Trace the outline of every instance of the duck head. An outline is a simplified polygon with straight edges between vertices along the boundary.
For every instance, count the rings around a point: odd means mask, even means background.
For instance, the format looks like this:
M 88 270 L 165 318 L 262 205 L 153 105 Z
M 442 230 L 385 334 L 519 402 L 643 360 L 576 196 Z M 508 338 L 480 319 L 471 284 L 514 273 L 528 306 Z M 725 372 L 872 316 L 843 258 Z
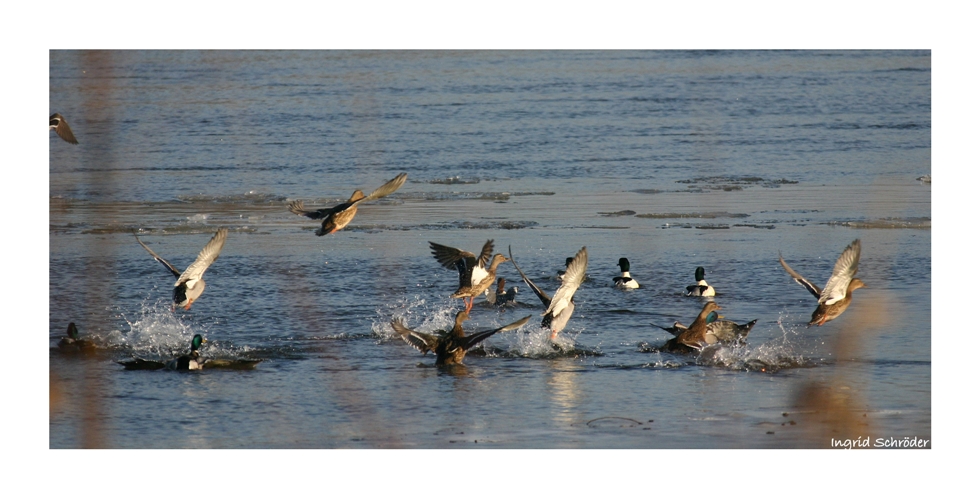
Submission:
M 620 258 L 618 262 L 618 266 L 620 267 L 621 271 L 625 272 L 629 271 L 630 267 L 630 264 L 628 259 L 624 257 Z
M 75 326 L 74 322 L 70 322 L 67 329 L 67 336 L 73 340 L 77 340 L 79 337 L 79 333 L 76 326 Z
M 207 340 L 203 338 L 200 334 L 196 334 L 192 340 L 191 347 L 191 351 L 196 351 L 200 348 L 203 343 L 207 342 Z
M 696 268 L 695 275 L 695 280 L 700 282 L 700 281 L 704 280 L 704 275 L 705 271 L 703 267 L 700 266 Z
M 490 268 L 495 270 L 498 265 L 504 262 L 511 261 L 506 257 L 500 253 L 496 253 L 490 263 Z
M 863 281 L 858 278 L 853 278 L 850 282 L 847 289 L 847 294 L 851 294 L 854 290 L 866 287 Z

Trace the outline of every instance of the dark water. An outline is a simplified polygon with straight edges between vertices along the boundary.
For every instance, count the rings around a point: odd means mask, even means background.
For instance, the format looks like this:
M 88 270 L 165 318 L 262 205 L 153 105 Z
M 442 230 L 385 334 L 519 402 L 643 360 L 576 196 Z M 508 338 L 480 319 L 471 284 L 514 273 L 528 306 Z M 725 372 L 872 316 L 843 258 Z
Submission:
M 65 115 L 80 145 L 50 136 L 49 334 L 51 383 L 50 448 L 829 448 L 832 438 L 931 438 L 931 182 L 918 179 L 931 173 L 931 60 L 929 52 L 55 52 L 50 53 L 50 110 Z M 528 326 L 492 337 L 457 369 L 440 369 L 394 335 L 388 323 L 396 316 L 423 332 L 448 327 L 462 302 L 449 298 L 457 279 L 430 256 L 428 240 L 476 252 L 488 238 L 505 254 L 509 245 L 524 272 L 550 293 L 566 257 L 587 246 L 590 277 L 576 295 L 577 308 L 556 352 L 537 325 L 542 308 L 509 262 L 498 273 L 519 288 L 518 306 L 500 312 L 478 302 L 466 330 L 496 328 L 531 314 Z M 725 317 L 741 323 L 759 319 L 744 348 L 714 348 L 697 357 L 654 352 L 670 335 L 654 326 L 693 321 L 704 302 L 682 296 L 697 266 L 704 266 Z M 777 253 L 815 283 L 822 286 L 842 249 L 857 237 L 863 242 L 859 275 L 866 283 L 845 315 L 821 327 L 805 327 L 816 301 L 779 267 Z M 189 264 L 219 226 L 231 230 L 223 252 L 206 274 L 207 290 L 190 311 L 170 311 L 173 278 L 136 243 L 131 231 L 181 270 Z M 372 190 L 403 171 L 409 181 L 390 197 L 364 205 L 348 229 L 316 238 L 315 223 L 286 211 L 294 198 L 316 208 L 345 201 L 355 189 Z M 134 357 L 165 359 L 184 352 L 195 332 L 206 336 L 205 357 L 264 359 L 254 370 L 125 371 L 115 361 Z M 65 354 L 56 345 L 71 320 L 100 347 L 92 354 Z M 642 288 L 624 292 L 611 288 L 618 258 L 626 256 Z

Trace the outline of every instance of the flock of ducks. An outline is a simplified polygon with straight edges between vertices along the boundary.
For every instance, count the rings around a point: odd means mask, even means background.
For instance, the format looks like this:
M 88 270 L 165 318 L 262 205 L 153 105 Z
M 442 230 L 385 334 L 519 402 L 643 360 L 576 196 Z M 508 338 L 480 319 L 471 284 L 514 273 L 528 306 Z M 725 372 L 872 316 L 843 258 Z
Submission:
M 587 248 L 583 247 L 572 257 L 567 258 L 564 272 L 559 273 L 560 286 L 551 297 L 534 283 L 519 267 L 509 247 L 508 257 L 494 251 L 493 239 L 486 241 L 479 254 L 430 241 L 431 254 L 442 267 L 458 272 L 458 287 L 449 297 L 464 300 L 464 310 L 457 312 L 452 329 L 431 334 L 411 330 L 398 318 L 389 324 L 399 337 L 424 354 L 434 352 L 437 366 L 461 364 L 467 351 L 494 334 L 519 328 L 529 321 L 530 315 L 505 326 L 466 335 L 461 325 L 470 318 L 475 298 L 484 294 L 492 305 L 505 306 L 514 304 L 518 287 L 507 290 L 505 278 L 495 276 L 499 265 L 509 261 L 546 309 L 542 314 L 541 327 L 549 330 L 553 342 L 570 320 L 575 307 L 574 295 L 585 279 L 588 262 Z M 840 255 L 825 286 L 821 289 L 793 270 L 779 254 L 779 262 L 790 276 L 818 299 L 818 305 L 808 325 L 821 325 L 840 316 L 850 304 L 853 291 L 866 285 L 856 277 L 860 255 L 860 239 L 855 239 Z M 757 320 L 742 324 L 727 320 L 716 312 L 722 308 L 712 299 L 707 301 L 696 319 L 688 326 L 676 322 L 670 327 L 659 327 L 674 335 L 659 350 L 674 352 L 697 352 L 712 344 L 742 344 Z M 137 241 L 155 260 L 163 264 L 175 278 L 172 310 L 181 307 L 187 310 L 201 297 L 205 288 L 204 273 L 218 257 L 227 239 L 228 229 L 220 228 L 200 252 L 194 262 L 181 272 L 151 249 L 134 233 Z M 402 173 L 367 195 L 357 189 L 347 201 L 336 206 L 315 210 L 306 210 L 302 201 L 293 201 L 287 205 L 289 212 L 315 220 L 324 220 L 314 234 L 321 236 L 332 234 L 348 226 L 355 216 L 360 204 L 385 197 L 398 190 L 407 181 L 407 173 Z M 189 353 L 165 362 L 136 358 L 121 363 L 127 370 L 142 369 L 198 370 L 204 368 L 249 368 L 262 360 L 222 360 L 201 358 L 198 350 L 206 340 L 199 334 L 192 339 Z M 698 266 L 695 271 L 695 284 L 687 286 L 685 296 L 714 298 L 716 291 L 705 279 L 705 268 Z M 630 261 L 624 257 L 617 262 L 622 274 L 613 278 L 613 286 L 622 289 L 637 289 L 640 285 L 630 274 Z M 92 342 L 80 339 L 76 325 L 70 322 L 66 337 L 59 342 L 59 347 L 73 349 L 93 348 Z M 50 119 L 50 129 L 68 143 L 78 143 L 63 116 L 55 112 Z M 495 281 L 497 285 L 495 293 L 490 290 Z

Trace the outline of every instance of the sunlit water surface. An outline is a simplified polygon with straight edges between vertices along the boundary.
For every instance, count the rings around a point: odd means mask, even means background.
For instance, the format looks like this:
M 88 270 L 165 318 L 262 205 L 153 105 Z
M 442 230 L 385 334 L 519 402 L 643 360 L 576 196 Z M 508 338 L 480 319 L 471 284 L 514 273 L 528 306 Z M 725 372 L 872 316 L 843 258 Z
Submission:
M 129 52 L 87 53 L 54 51 L 50 58 L 50 109 L 67 117 L 80 144 L 72 147 L 50 132 L 50 447 L 57 448 L 734 448 L 831 447 L 831 438 L 931 438 L 931 151 L 930 54 L 926 52 Z M 506 255 L 508 246 L 527 276 L 552 293 L 566 257 L 588 247 L 588 279 L 576 295 L 577 308 L 556 349 L 538 326 L 543 309 L 509 262 L 498 273 L 519 289 L 517 306 L 499 311 L 478 300 L 465 330 L 495 328 L 532 314 L 527 326 L 491 337 L 457 368 L 439 368 L 396 336 L 388 323 L 396 317 L 422 332 L 448 328 L 463 302 L 450 298 L 458 278 L 431 257 L 428 240 L 476 252 L 488 238 Z M 656 325 L 693 322 L 704 302 L 682 295 L 697 266 L 704 266 L 726 319 L 758 322 L 743 348 L 710 348 L 698 356 L 656 352 L 670 336 Z M 859 275 L 866 283 L 844 316 L 821 327 L 805 327 L 817 302 L 778 265 L 778 254 L 818 285 L 824 285 L 841 250 L 856 237 L 863 241 Z M 207 291 L 190 310 L 171 312 L 172 276 L 137 244 L 132 232 L 181 270 L 189 264 L 219 226 L 231 230 L 223 252 L 206 274 Z M 403 171 L 409 182 L 384 200 L 364 204 L 348 229 L 321 238 L 313 234 L 317 223 L 287 212 L 286 202 L 301 198 L 309 208 L 340 204 L 356 189 L 372 190 Z M 197 332 L 205 336 L 204 357 L 263 359 L 253 370 L 126 371 L 116 362 L 136 357 L 165 360 L 185 352 Z M 94 352 L 65 352 L 56 346 L 71 321 L 98 346 Z M 622 292 L 611 287 L 619 257 L 628 257 L 641 289 Z

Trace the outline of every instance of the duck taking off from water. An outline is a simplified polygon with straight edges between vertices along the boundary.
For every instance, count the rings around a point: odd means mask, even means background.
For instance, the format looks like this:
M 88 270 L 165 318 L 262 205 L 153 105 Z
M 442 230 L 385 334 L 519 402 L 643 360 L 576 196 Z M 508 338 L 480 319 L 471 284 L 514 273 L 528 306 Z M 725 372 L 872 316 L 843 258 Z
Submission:
M 566 326 L 574 310 L 575 306 L 573 299 L 575 293 L 584 280 L 588 262 L 588 256 L 586 247 L 581 248 L 568 265 L 561 285 L 556 291 L 553 298 L 533 283 L 523 272 L 519 267 L 513 257 L 509 247 L 509 254 L 512 263 L 524 281 L 547 308 L 543 315 L 541 326 L 551 330 L 551 340 L 555 340 L 557 336 Z
M 815 325 L 819 326 L 841 315 L 848 307 L 851 302 L 853 290 L 865 287 L 863 281 L 854 277 L 858 269 L 861 248 L 860 239 L 856 239 L 847 246 L 836 262 L 831 276 L 823 289 L 813 284 L 792 269 L 779 254 L 779 261 L 785 270 L 796 282 L 801 284 L 814 296 L 818 299 L 818 306 L 814 312 L 808 325 Z
M 520 320 L 496 329 L 483 331 L 467 335 L 463 332 L 462 323 L 470 317 L 466 311 L 459 311 L 455 318 L 455 323 L 452 329 L 448 331 L 440 331 L 436 334 L 423 333 L 408 329 L 400 319 L 392 320 L 391 325 L 401 338 L 424 354 L 432 350 L 436 355 L 436 366 L 460 364 L 465 356 L 467 351 L 489 337 L 499 332 L 513 330 L 522 326 L 530 319 L 529 315 Z
M 54 130 L 59 137 L 70 144 L 77 145 L 78 143 L 64 117 L 58 113 L 53 113 L 49 119 L 49 130 Z
M 134 231 L 135 238 L 143 248 L 156 260 L 162 263 L 176 278 L 173 300 L 173 309 L 183 306 L 186 311 L 200 297 L 205 288 L 203 274 L 217 258 L 223 247 L 229 231 L 225 228 L 220 228 L 200 252 L 196 260 L 181 273 L 174 266 L 159 256 L 141 241 Z
M 615 288 L 623 289 L 634 289 L 639 288 L 638 282 L 630 276 L 629 269 L 630 271 L 630 264 L 627 258 L 624 257 L 619 259 L 618 264 L 621 270 L 621 276 L 615 277 L 613 279 Z
M 479 257 L 470 252 L 439 244 L 429 241 L 430 247 L 435 258 L 444 268 L 457 270 L 459 275 L 459 287 L 450 297 L 463 299 L 466 306 L 465 310 L 468 314 L 472 308 L 474 298 L 487 291 L 494 281 L 498 264 L 509 260 L 500 253 L 491 256 L 494 247 L 493 240 L 489 239 L 484 245 Z
M 369 194 L 365 196 L 361 190 L 356 190 L 346 202 L 333 207 L 310 211 L 305 210 L 303 201 L 296 200 L 288 204 L 288 208 L 292 213 L 316 220 L 323 219 L 321 227 L 315 231 L 317 236 L 331 234 L 344 228 L 352 221 L 357 212 L 357 208 L 360 203 L 378 199 L 389 195 L 399 189 L 405 182 L 407 178 L 407 173 L 402 173 Z
M 695 275 L 696 284 L 687 286 L 686 289 L 687 291 L 686 296 L 693 296 L 710 297 L 715 296 L 715 289 L 705 281 L 704 276 L 705 269 L 700 266 L 696 268 Z
M 757 322 L 757 320 L 753 320 L 741 326 L 735 322 L 727 320 L 721 320 L 716 310 L 711 310 L 705 318 L 706 328 L 703 339 L 704 345 L 719 343 L 735 345 L 741 345 L 745 343 L 745 338 Z M 674 325 L 670 327 L 658 327 L 669 332 L 676 337 L 688 330 L 687 326 L 675 321 Z M 676 346 L 676 342 L 671 346 Z
M 208 342 L 200 334 L 196 334 L 192 340 L 190 353 L 175 358 L 165 363 L 157 361 L 135 358 L 131 360 L 117 362 L 125 367 L 126 370 L 156 370 L 164 368 L 178 371 L 201 370 L 205 364 L 206 360 L 200 358 L 199 349 L 203 343 Z

